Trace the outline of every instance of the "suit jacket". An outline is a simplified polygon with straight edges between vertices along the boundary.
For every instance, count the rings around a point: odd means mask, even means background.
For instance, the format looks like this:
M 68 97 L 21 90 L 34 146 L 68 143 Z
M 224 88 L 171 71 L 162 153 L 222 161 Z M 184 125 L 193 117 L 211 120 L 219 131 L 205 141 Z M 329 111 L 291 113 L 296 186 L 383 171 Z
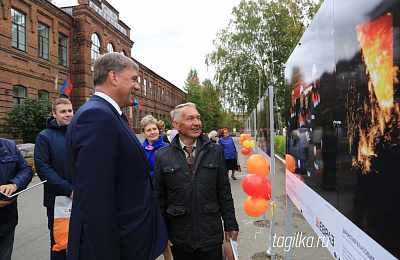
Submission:
M 167 237 L 165 225 L 156 199 L 154 195 L 146 156 L 138 139 L 113 106 L 103 98 L 94 95 L 75 114 L 67 130 L 67 155 L 74 189 L 74 193 L 70 225 L 68 249 L 68 259 L 155 259 L 164 251 L 167 245 Z

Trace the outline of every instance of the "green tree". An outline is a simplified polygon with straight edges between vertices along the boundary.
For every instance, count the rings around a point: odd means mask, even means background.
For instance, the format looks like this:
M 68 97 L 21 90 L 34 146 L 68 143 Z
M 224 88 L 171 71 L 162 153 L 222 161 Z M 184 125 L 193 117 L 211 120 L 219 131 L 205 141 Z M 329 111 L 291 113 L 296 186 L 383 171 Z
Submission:
M 228 26 L 220 31 L 214 41 L 215 50 L 206 55 L 206 64 L 215 68 L 216 72 L 215 79 L 220 90 L 223 101 L 228 103 L 230 107 L 235 107 L 239 112 L 252 111 L 256 106 L 258 101 L 269 85 L 274 85 L 276 99 L 274 104 L 278 118 L 280 131 L 282 128 L 282 123 L 279 107 L 283 107 L 284 97 L 284 65 L 310 21 L 317 11 L 320 4 L 310 0 L 242 0 L 237 7 L 233 8 L 232 13 L 233 17 L 230 21 Z
M 198 77 L 196 69 L 191 69 L 185 82 L 184 90 L 186 91 L 186 102 L 191 102 L 195 103 L 198 110 L 201 116 L 202 124 L 202 130 L 206 132 L 217 129 L 221 127 L 222 115 L 222 106 L 220 100 L 220 95 L 218 90 L 212 84 L 211 80 L 207 79 L 201 85 Z
M 46 128 L 46 120 L 49 118 L 52 107 L 52 102 L 46 99 L 26 99 L 24 103 L 16 106 L 7 112 L 7 116 L 5 117 L 5 121 L 2 125 L 4 132 L 12 135 L 15 139 L 22 138 L 23 142 L 28 143 L 35 143 L 36 138 L 39 132 Z
M 201 96 L 201 87 L 197 73 L 197 69 L 190 69 L 187 79 L 185 80 L 185 84 L 184 89 L 186 92 L 186 102 L 192 102 L 197 104 L 200 100 Z

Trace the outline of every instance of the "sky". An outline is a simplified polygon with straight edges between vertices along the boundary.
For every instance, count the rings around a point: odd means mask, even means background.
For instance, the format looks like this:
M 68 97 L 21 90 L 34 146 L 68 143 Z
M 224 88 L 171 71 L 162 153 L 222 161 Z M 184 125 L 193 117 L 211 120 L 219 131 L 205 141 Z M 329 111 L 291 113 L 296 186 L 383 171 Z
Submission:
M 205 56 L 215 50 L 213 42 L 217 37 L 217 33 L 229 25 L 229 21 L 232 17 L 232 8 L 240 3 L 240 0 L 115 0 L 107 0 L 119 13 L 119 19 L 131 28 L 130 37 L 134 44 L 131 51 L 132 57 L 177 87 L 183 89 L 185 81 L 191 69 L 197 69 L 200 82 L 214 77 L 214 71 L 212 67 L 207 67 L 205 63 Z M 78 0 L 51 0 L 53 4 L 61 7 L 78 5 Z
M 213 68 L 207 68 L 205 61 L 206 54 L 214 51 L 213 40 L 217 38 L 217 33 L 227 26 L 231 18 L 232 8 L 238 5 L 241 0 L 146 0 L 142 1 L 132 0 L 107 0 L 119 13 L 119 19 L 131 28 L 130 37 L 134 44 L 131 53 L 132 57 L 174 85 L 182 89 L 185 81 L 191 68 L 196 69 L 201 82 L 214 76 Z

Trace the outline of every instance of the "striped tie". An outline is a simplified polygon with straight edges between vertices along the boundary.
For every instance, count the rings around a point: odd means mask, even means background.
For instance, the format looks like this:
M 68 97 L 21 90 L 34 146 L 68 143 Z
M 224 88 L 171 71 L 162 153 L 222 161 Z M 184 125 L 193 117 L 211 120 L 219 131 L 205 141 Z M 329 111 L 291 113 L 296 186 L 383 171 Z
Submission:
M 193 172 L 194 163 L 195 159 L 193 155 L 193 150 L 194 150 L 192 146 L 185 146 L 183 149 L 189 154 L 187 158 L 186 158 L 190 171 L 190 173 L 194 173 Z

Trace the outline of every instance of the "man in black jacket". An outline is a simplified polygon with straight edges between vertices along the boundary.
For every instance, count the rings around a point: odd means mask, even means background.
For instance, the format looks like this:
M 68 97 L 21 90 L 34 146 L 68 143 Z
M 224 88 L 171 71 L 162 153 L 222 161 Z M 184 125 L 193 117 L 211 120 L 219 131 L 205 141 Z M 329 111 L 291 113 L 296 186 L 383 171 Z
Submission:
M 8 139 L 0 138 L 0 191 L 9 196 L 16 192 L 18 192 L 25 189 L 31 181 L 33 176 L 32 169 L 24 158 L 14 141 Z M 17 195 L 9 200 L 0 200 L 0 259 L 11 259 L 13 248 L 15 229 L 18 223 Z
M 235 217 L 235 212 L 229 180 L 226 171 L 223 149 L 202 135 L 200 115 L 193 103 L 185 103 L 177 106 L 171 113 L 174 128 L 179 132 L 171 142 L 171 144 L 158 150 L 155 155 L 155 166 L 154 189 L 167 225 L 169 240 L 174 260 L 200 259 L 209 260 L 222 260 L 222 251 L 221 247 L 224 237 L 228 242 L 230 237 L 236 242 L 239 231 L 238 224 Z M 224 222 L 222 226 L 221 216 Z
M 42 181 L 47 180 L 44 186 L 44 205 L 47 209 L 48 223 L 48 227 L 50 231 L 51 250 L 50 257 L 51 260 L 62 260 L 66 259 L 66 250 L 54 251 L 52 249 L 55 244 L 53 233 L 54 217 L 54 208 L 56 196 L 65 196 L 73 198 L 73 189 L 71 177 L 67 161 L 66 146 L 66 134 L 67 128 L 73 116 L 73 111 L 71 102 L 65 98 L 58 98 L 53 102 L 52 109 L 53 116 L 48 119 L 46 125 L 46 129 L 39 133 L 36 140 L 34 156 L 35 160 L 35 165 L 38 175 Z

